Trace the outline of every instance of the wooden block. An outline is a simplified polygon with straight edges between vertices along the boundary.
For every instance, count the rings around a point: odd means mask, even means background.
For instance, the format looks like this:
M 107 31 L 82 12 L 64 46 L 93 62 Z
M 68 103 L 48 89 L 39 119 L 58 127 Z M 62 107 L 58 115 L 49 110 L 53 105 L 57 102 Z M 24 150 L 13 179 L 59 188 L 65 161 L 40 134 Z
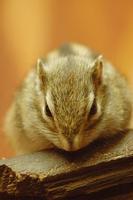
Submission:
M 18 156 L 10 159 L 0 160 L 0 199 L 17 199 L 40 200 L 67 199 L 71 200 L 76 198 L 76 200 L 81 199 L 95 199 L 102 200 L 106 199 L 111 200 L 133 200 L 133 131 L 129 130 L 126 134 L 120 134 L 116 139 L 116 137 L 104 140 L 98 140 L 85 149 L 81 151 L 73 153 L 66 152 L 59 150 L 47 150 L 27 155 Z

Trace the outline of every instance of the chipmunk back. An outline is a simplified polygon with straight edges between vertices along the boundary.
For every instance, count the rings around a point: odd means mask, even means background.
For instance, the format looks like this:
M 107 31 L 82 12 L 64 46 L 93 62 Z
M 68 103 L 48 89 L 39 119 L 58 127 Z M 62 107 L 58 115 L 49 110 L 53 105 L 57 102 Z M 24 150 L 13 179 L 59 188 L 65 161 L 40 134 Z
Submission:
M 58 49 L 52 52 L 42 59 L 38 59 L 37 64 L 28 74 L 16 92 L 13 102 L 7 114 L 5 125 L 5 130 L 8 137 L 14 147 L 19 154 L 36 151 L 43 149 L 57 147 L 69 151 L 75 151 L 88 145 L 99 137 L 108 137 L 119 133 L 127 128 L 130 122 L 132 109 L 131 94 L 126 81 L 124 77 L 104 58 L 90 49 L 82 45 L 70 43 L 62 46 Z

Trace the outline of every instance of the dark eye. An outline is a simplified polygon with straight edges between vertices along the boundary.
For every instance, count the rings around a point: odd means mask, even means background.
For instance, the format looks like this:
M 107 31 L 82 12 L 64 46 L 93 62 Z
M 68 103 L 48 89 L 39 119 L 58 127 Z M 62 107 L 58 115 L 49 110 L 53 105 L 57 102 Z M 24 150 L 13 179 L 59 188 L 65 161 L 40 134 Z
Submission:
M 89 116 L 90 115 L 94 115 L 98 112 L 97 111 L 96 99 L 94 99 L 92 106 L 90 110 Z
M 48 117 L 52 117 L 52 114 L 47 104 L 46 103 L 45 112 Z

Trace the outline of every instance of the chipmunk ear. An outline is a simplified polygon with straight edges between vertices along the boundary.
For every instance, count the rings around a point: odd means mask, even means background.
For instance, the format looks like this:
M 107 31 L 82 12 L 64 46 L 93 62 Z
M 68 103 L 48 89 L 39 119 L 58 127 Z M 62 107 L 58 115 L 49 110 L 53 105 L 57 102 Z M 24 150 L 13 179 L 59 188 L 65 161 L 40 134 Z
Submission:
M 99 57 L 98 55 L 98 59 L 97 57 L 93 64 L 91 70 L 92 68 L 92 79 L 95 86 L 96 87 L 98 87 L 102 82 L 103 67 L 103 59 L 101 54 Z
M 36 68 L 37 74 L 42 84 L 44 85 L 46 81 L 46 73 L 44 64 L 42 59 L 39 58 L 37 61 L 37 67 Z

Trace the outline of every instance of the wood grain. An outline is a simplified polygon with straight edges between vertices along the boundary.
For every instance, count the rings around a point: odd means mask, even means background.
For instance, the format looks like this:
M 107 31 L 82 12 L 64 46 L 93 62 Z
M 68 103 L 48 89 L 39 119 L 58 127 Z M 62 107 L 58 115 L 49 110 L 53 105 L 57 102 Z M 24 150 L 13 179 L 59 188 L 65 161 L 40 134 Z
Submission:
M 4 197 L 4 198 L 14 196 L 14 198 L 33 198 L 37 199 L 41 198 L 50 200 L 67 199 L 106 199 L 113 200 L 113 198 L 121 199 L 125 200 L 132 196 L 133 186 L 133 131 L 127 131 L 127 133 L 116 138 L 112 138 L 108 140 L 102 140 L 92 144 L 87 148 L 81 151 L 74 153 L 68 153 L 57 150 L 48 150 L 41 152 L 37 152 L 32 154 L 20 156 L 0 161 L 0 195 Z

